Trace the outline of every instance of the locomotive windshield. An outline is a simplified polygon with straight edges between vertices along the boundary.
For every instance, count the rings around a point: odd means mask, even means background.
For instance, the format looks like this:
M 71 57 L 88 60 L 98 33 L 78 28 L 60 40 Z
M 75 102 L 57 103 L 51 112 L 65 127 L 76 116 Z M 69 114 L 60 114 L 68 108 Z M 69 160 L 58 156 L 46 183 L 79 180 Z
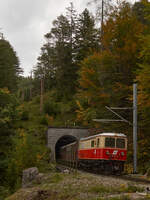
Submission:
M 125 139 L 120 138 L 116 138 L 116 139 L 112 137 L 106 137 L 105 140 L 105 147 L 116 148 L 125 148 Z
M 108 138 L 105 138 L 105 147 L 110 147 L 114 148 L 115 146 L 115 138 L 109 137 L 111 138 L 106 137 Z
M 125 148 L 125 139 L 117 138 L 116 141 L 116 148 Z

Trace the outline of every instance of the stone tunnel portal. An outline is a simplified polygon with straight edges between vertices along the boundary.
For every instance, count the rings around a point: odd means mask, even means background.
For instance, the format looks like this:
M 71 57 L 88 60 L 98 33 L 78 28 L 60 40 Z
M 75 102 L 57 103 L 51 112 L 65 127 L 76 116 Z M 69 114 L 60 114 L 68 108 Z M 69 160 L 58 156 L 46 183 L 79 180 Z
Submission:
M 59 155 L 60 147 L 66 144 L 68 144 L 72 142 L 80 140 L 80 138 L 81 138 L 89 136 L 90 133 L 88 128 L 70 127 L 49 127 L 47 133 L 47 146 L 51 149 L 51 153 L 50 157 L 52 161 L 56 161 L 56 156 L 58 160 Z
M 55 147 L 55 154 L 56 162 L 60 157 L 60 148 L 63 146 L 73 142 L 78 141 L 78 140 L 75 136 L 69 135 L 65 135 L 60 138 L 59 139 L 56 144 Z

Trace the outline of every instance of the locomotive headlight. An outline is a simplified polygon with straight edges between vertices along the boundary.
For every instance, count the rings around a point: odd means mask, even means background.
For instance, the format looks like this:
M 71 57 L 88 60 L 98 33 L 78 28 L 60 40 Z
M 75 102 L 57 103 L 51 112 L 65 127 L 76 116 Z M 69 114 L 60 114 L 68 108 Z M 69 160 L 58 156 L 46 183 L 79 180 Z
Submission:
M 109 151 L 107 149 L 106 154 L 107 155 L 109 155 Z
M 125 155 L 124 152 L 121 152 L 121 156 L 124 156 Z

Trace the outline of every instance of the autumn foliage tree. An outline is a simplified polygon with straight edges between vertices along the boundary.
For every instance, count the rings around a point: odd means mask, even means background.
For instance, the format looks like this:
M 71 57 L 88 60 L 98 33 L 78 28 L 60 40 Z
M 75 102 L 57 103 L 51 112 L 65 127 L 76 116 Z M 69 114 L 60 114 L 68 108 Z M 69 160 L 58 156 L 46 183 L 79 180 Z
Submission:
M 150 143 L 149 135 L 150 127 L 149 129 L 150 119 L 150 31 L 149 27 L 150 19 L 150 3 L 147 1 L 142 1 L 142 2 L 144 9 L 143 16 L 144 20 L 145 28 L 144 34 L 140 37 L 141 44 L 141 48 L 139 56 L 140 60 L 139 65 L 138 63 L 139 68 L 136 71 L 136 76 L 135 80 L 138 84 L 138 104 L 139 134 L 139 156 L 140 162 L 145 163 L 145 167 L 149 167 L 150 163 L 148 162 L 150 158 L 149 149 L 149 141 Z
M 129 93 L 129 86 L 132 85 L 134 77 L 135 77 L 134 73 L 136 69 L 138 66 L 137 64 L 139 56 L 140 42 L 139 37 L 142 33 L 143 29 L 143 25 L 138 21 L 136 17 L 132 11 L 132 9 L 129 3 L 127 3 L 123 2 L 122 4 L 118 6 L 118 8 L 114 10 L 114 11 L 104 25 L 103 45 L 106 50 L 112 54 L 113 58 L 116 62 L 114 66 L 115 70 L 115 74 L 112 74 L 112 76 L 115 76 L 115 83 L 113 87 L 115 91 L 115 95 L 118 94 L 118 99 L 117 104 L 126 104 L 126 99 Z
M 140 162 L 144 163 L 147 163 L 147 165 L 146 167 L 149 167 L 150 163 L 148 161 L 148 164 L 147 162 L 150 158 L 149 149 L 149 145 L 150 141 L 149 136 L 150 127 L 149 129 L 150 119 L 150 36 L 149 34 L 145 36 L 144 36 L 141 38 L 142 42 L 142 49 L 140 53 L 140 57 L 142 60 L 143 61 L 139 64 L 139 68 L 136 72 L 136 80 L 138 84 L 138 116 L 139 122 L 138 120 L 139 126 L 139 156 Z
M 92 118 L 103 116 L 104 112 L 104 107 L 110 103 L 110 97 L 112 94 L 112 88 L 111 88 L 113 80 L 109 78 L 113 71 L 112 65 L 114 61 L 113 60 L 110 53 L 109 55 L 107 52 L 103 52 L 103 54 L 96 53 L 92 55 L 85 59 L 84 60 L 81 64 L 81 69 L 79 73 L 80 78 L 79 81 L 80 85 L 80 89 L 78 90 L 77 97 L 78 98 L 77 103 L 79 107 L 79 110 L 77 110 L 77 120 L 85 121 L 83 122 L 86 124 L 91 121 Z
M 88 100 L 88 110 L 96 111 L 95 117 L 99 117 L 104 116 L 104 105 L 115 106 L 129 106 L 130 102 L 128 99 L 130 92 L 130 88 L 132 84 L 135 77 L 134 71 L 138 68 L 139 52 L 141 42 L 138 37 L 141 35 L 143 30 L 143 26 L 137 19 L 134 13 L 133 13 L 131 5 L 128 3 L 123 2 L 116 7 L 114 9 L 108 17 L 103 26 L 103 34 L 102 39 L 103 47 L 103 51 L 99 53 L 89 57 L 84 60 L 81 65 L 80 76 L 79 82 L 81 87 L 78 93 L 81 102 L 86 99 Z M 87 113 L 86 108 L 81 108 Z M 93 117 L 94 116 L 90 117 L 90 122 Z M 81 109 L 79 108 L 78 114 Z

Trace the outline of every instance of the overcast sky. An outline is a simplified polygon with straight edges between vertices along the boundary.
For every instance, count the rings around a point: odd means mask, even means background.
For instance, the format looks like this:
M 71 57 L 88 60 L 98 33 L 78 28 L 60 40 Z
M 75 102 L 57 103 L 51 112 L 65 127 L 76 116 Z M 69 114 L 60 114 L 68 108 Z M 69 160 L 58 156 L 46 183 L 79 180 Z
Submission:
M 44 34 L 50 31 L 50 29 L 52 26 L 52 21 L 57 18 L 60 14 L 66 13 L 65 7 L 69 7 L 71 0 L 0 0 L 0 28 L 1 28 L 0 32 L 4 32 L 4 37 L 8 40 L 13 47 L 16 52 L 21 64 L 22 69 L 23 68 L 25 76 L 29 75 L 30 70 L 31 71 L 32 67 L 36 65 L 36 60 L 40 53 L 40 49 L 44 41 Z M 87 0 L 73 0 L 74 7 L 81 13 L 86 6 Z

